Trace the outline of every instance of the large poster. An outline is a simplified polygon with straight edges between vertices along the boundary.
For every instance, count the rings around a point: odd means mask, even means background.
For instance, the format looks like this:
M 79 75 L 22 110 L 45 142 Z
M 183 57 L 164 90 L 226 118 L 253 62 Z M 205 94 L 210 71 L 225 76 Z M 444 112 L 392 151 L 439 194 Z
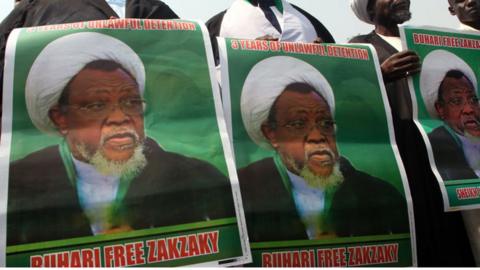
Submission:
M 276 41 L 219 39 L 221 51 L 222 95 L 228 128 L 232 139 L 254 265 L 268 267 L 316 267 L 377 266 L 410 266 L 416 264 L 413 218 L 407 181 L 394 139 L 389 108 L 375 53 L 366 45 L 352 45 L 281 43 Z
M 445 211 L 476 208 L 480 207 L 480 109 L 478 97 L 478 64 L 480 60 L 480 35 L 470 32 L 463 32 L 447 29 L 406 27 L 401 30 L 404 47 L 416 52 L 421 59 L 422 67 L 420 74 L 413 76 L 409 82 L 414 112 L 414 119 L 424 139 L 428 151 L 430 164 L 441 188 Z
M 2 263 L 8 266 L 69 267 L 173 266 L 212 263 L 216 265 L 236 265 L 250 262 L 250 256 L 236 173 L 223 115 L 218 87 L 214 77 L 214 69 L 208 35 L 201 24 L 189 21 L 148 20 L 126 19 L 65 24 L 15 30 L 8 43 L 5 76 L 0 173 L 2 198 L 8 198 L 8 205 L 2 205 L 1 243 L 7 243 L 2 249 Z

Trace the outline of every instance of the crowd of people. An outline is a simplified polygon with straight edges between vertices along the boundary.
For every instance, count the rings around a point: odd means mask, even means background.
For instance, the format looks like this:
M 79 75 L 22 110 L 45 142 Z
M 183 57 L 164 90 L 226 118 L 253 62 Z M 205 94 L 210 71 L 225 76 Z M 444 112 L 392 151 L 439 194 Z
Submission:
M 403 50 L 400 42 L 399 25 L 411 19 L 410 0 L 350 0 L 350 6 L 359 20 L 372 25 L 372 32 L 352 38 L 350 43 L 368 43 L 373 45 L 377 52 L 392 114 L 395 137 L 407 175 L 412 198 L 415 217 L 416 242 L 419 266 L 475 266 L 475 258 L 480 256 L 479 250 L 475 247 L 480 243 L 478 212 L 474 210 L 448 213 L 444 212 L 442 196 L 428 159 L 427 150 L 420 133 L 413 121 L 412 102 L 408 86 L 408 78 L 420 72 L 422 68 L 420 59 L 414 51 Z M 333 36 L 335 29 L 327 29 L 320 20 L 301 8 L 292 4 L 285 0 L 232 0 L 232 5 L 227 9 L 213 16 L 206 24 L 210 33 L 215 59 L 218 65 L 218 49 L 215 37 L 274 40 L 296 42 L 321 43 L 335 43 Z M 0 81 L 3 81 L 6 42 L 10 33 L 15 28 L 93 20 L 121 18 L 176 19 L 180 17 L 163 2 L 155 0 L 125 0 L 123 5 L 118 5 L 119 1 L 97 0 L 20 0 L 0 25 L 0 60 L 1 74 Z M 480 0 L 442 0 L 448 1 L 449 9 L 444 11 L 458 18 L 462 30 L 480 32 Z M 453 74 L 446 71 L 447 75 L 441 78 L 440 83 L 444 86 L 458 81 L 472 92 L 477 89 L 476 82 L 465 73 Z M 448 118 L 445 114 L 447 104 L 439 100 L 433 100 L 433 105 L 441 119 L 448 122 Z M 478 104 L 478 98 L 474 97 L 459 105 Z M 278 96 L 289 95 L 294 96 L 295 92 L 283 94 L 279 92 Z M 445 97 L 449 92 L 445 90 L 440 97 Z M 340 166 L 349 167 L 344 161 Z M 269 230 L 266 224 L 267 232 L 258 237 L 265 236 Z M 1 83 L 0 93 L 4 92 Z M 327 109 L 330 104 L 324 104 Z

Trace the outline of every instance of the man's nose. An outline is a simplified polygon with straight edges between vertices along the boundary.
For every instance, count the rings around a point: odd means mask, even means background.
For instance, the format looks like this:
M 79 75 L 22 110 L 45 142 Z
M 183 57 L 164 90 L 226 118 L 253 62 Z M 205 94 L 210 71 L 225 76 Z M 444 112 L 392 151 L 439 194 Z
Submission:
M 478 110 L 478 106 L 477 104 L 473 104 L 470 102 L 466 102 L 462 109 L 462 113 L 466 114 L 470 114 L 475 112 L 475 110 Z
M 326 143 L 327 141 L 327 136 L 321 130 L 319 126 L 315 125 L 313 125 L 308 131 L 306 135 L 306 142 L 309 143 L 317 143 L 315 144 Z
M 110 124 L 115 124 L 119 125 L 124 123 L 130 121 L 130 117 L 120 108 L 119 104 L 115 104 L 111 109 L 110 112 L 107 117 L 107 123 Z

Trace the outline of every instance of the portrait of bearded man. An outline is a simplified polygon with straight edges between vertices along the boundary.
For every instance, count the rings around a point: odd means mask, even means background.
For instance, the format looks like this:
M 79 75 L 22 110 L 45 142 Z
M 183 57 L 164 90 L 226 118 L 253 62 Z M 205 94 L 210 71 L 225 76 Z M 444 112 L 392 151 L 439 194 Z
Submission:
M 276 56 L 261 61 L 251 69 L 243 86 L 241 97 L 241 114 L 245 128 L 252 141 L 262 148 L 272 150 L 273 156 L 255 162 L 239 170 L 239 178 L 250 241 L 254 242 L 311 239 L 404 233 L 409 231 L 407 208 L 405 198 L 389 183 L 356 169 L 348 159 L 339 153 L 336 140 L 335 104 L 334 91 L 323 75 L 310 64 L 292 57 Z
M 7 244 L 12 245 L 123 232 L 204 221 L 236 216 L 229 179 L 216 168 L 204 161 L 164 150 L 154 139 L 147 136 L 144 121 L 147 101 L 143 99 L 147 79 L 145 67 L 140 57 L 124 42 L 107 35 L 93 32 L 84 32 L 63 36 L 49 43 L 36 58 L 29 71 L 25 87 L 25 102 L 31 121 L 39 131 L 63 138 L 59 144 L 43 148 L 11 163 L 9 177 L 7 228 Z
M 480 107 L 477 90 L 477 79 L 473 70 L 464 60 L 452 53 L 444 50 L 435 50 L 427 55 L 424 60 L 420 80 L 421 93 L 430 117 L 441 120 L 443 124 L 431 131 L 428 135 L 437 169 L 443 180 L 474 179 L 480 177 Z

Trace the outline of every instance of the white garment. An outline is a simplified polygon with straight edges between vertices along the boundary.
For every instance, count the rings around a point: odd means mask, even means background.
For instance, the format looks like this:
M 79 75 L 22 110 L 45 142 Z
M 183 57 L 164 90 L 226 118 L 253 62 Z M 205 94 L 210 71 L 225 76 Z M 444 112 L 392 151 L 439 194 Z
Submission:
M 101 174 L 90 164 L 77 160 L 72 157 L 77 176 L 76 182 L 77 192 L 81 206 L 90 221 L 90 226 L 94 235 L 100 234 L 102 232 L 111 228 L 110 220 L 111 208 L 116 198 L 120 181 L 119 177 L 115 176 L 105 176 Z
M 458 135 L 460 136 L 458 136 L 462 144 L 463 152 L 464 150 L 464 155 L 469 165 L 478 177 L 480 177 L 480 138 L 470 138 L 463 136 Z
M 380 37 L 393 47 L 399 52 L 403 50 L 402 47 L 402 45 L 400 37 L 389 36 L 385 36 L 377 33 Z
M 461 23 L 459 27 L 459 30 L 466 31 L 478 32 L 479 30 L 476 29 L 472 27 Z
M 269 22 L 261 8 L 250 3 L 244 0 L 236 0 L 224 15 L 220 31 L 220 37 L 243 39 L 256 39 L 268 35 L 277 38 L 281 41 L 300 42 L 312 42 L 318 37 L 315 29 L 309 20 L 302 14 L 287 2 L 282 0 L 283 8 L 283 14 L 275 7 L 270 7 L 278 20 L 283 33 L 281 33 Z
M 118 16 L 120 18 L 125 18 L 126 8 L 126 0 L 106 0 L 106 1 L 109 5 L 115 12 Z
M 316 239 L 316 236 L 320 234 L 321 230 L 321 215 L 325 209 L 325 190 L 310 187 L 303 178 L 294 174 L 287 170 L 288 175 L 291 183 L 293 197 L 299 216 L 306 226 L 307 234 L 310 239 Z

